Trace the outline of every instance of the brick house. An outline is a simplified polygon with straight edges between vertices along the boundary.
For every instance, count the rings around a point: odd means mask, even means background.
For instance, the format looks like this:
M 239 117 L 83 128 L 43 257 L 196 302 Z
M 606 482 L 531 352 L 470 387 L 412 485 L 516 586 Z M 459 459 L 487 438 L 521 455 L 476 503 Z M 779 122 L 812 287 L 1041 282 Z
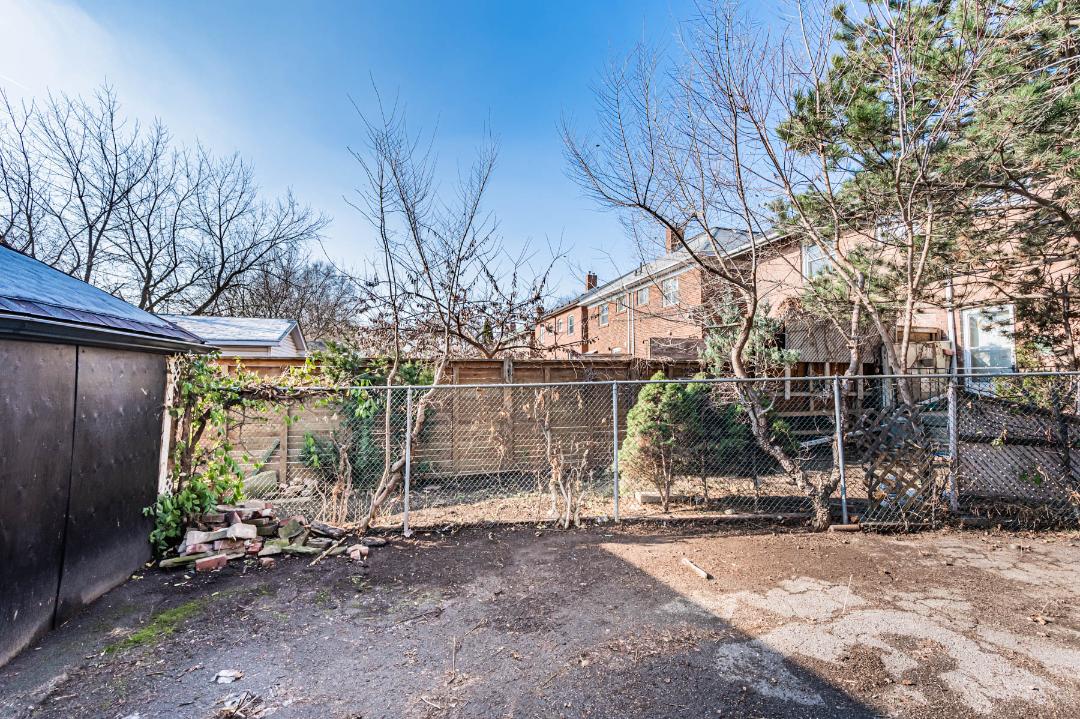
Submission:
M 586 275 L 584 292 L 571 300 L 542 315 L 533 331 L 536 345 L 540 349 L 543 356 L 554 358 L 568 358 L 588 353 L 589 343 L 589 328 L 587 320 L 587 310 L 581 303 L 582 299 L 597 288 L 597 275 L 591 272 Z
M 669 232 L 664 255 L 601 285 L 590 272 L 584 293 L 546 314 L 535 328 L 537 343 L 550 356 L 610 355 L 650 359 L 693 359 L 699 357 L 711 319 L 705 305 L 719 290 L 709 288 L 713 281 L 684 249 L 677 247 Z M 907 364 L 917 371 L 945 371 L 955 350 L 959 365 L 974 371 L 1011 370 L 1017 365 L 1014 331 L 1023 320 L 1003 294 L 972 277 L 956 277 L 953 284 L 954 323 L 950 319 L 948 294 L 943 284 L 932 292 L 933 299 L 917 308 Z M 819 248 L 778 237 L 769 242 L 766 249 L 758 245 L 758 292 L 770 315 L 781 319 L 784 329 L 783 346 L 800 352 L 800 360 L 790 371 L 793 376 L 823 376 L 839 371 L 849 360 L 844 340 L 823 325 L 811 327 L 792 321 L 792 309 L 807 279 L 828 268 L 829 259 Z M 722 229 L 716 235 L 727 257 L 734 259 L 751 249 L 743 232 Z M 863 372 L 870 374 L 881 371 L 880 343 L 872 337 L 863 352 Z M 696 255 L 709 257 L 712 248 L 704 234 L 688 240 Z
M 589 354 L 616 355 L 656 359 L 674 357 L 697 357 L 703 347 L 705 326 L 699 314 L 703 303 L 703 272 L 685 251 L 673 249 L 669 237 L 665 254 L 597 288 L 580 299 L 587 316 L 589 336 L 588 350 Z
M 593 272 L 586 276 L 585 292 L 542 316 L 535 329 L 536 344 L 546 356 L 567 357 L 586 355 L 625 356 L 648 359 L 694 359 L 700 355 L 709 323 L 704 307 L 710 279 L 686 250 L 676 246 L 677 240 L 668 232 L 663 255 L 601 285 Z M 734 230 L 720 230 L 717 235 L 725 253 L 733 257 L 750 248 L 745 235 Z M 789 275 L 795 271 L 778 261 L 769 269 L 766 283 L 780 291 L 796 284 Z M 708 256 L 712 248 L 703 234 L 688 240 L 697 256 Z

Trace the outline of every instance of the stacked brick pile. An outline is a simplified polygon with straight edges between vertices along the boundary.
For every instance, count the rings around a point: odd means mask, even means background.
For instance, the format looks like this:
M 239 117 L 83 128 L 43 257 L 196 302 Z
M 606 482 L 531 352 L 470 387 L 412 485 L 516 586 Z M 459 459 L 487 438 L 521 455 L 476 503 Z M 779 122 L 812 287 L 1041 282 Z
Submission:
M 304 517 L 298 515 L 283 519 L 276 517 L 271 503 L 260 500 L 248 500 L 236 505 L 218 505 L 215 512 L 199 515 L 189 528 L 177 549 L 177 556 L 161 560 L 160 568 L 178 568 L 193 565 L 196 571 L 209 571 L 223 567 L 231 560 L 248 558 L 257 559 L 261 567 L 272 567 L 278 555 L 336 556 L 341 555 L 360 561 L 368 555 L 369 547 L 385 544 L 386 540 L 366 536 L 350 546 L 344 546 L 348 534 L 345 529 L 318 522 L 307 522 Z

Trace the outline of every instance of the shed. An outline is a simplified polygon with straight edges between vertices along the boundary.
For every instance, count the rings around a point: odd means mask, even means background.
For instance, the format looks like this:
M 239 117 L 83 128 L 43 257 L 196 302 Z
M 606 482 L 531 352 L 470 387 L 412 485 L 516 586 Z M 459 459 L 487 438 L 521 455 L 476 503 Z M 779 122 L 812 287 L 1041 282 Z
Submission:
M 40 635 L 122 581 L 150 558 L 149 523 L 142 510 L 154 501 L 158 486 L 168 354 L 207 350 L 203 343 L 185 330 L 16 251 L 0 245 L 0 443 L 0 665 Z
M 291 319 L 241 317 L 225 317 L 194 315 L 161 315 L 166 319 L 200 338 L 209 345 L 220 350 L 223 358 L 243 358 L 262 357 L 285 358 L 304 358 L 307 354 L 307 344 L 297 320 Z

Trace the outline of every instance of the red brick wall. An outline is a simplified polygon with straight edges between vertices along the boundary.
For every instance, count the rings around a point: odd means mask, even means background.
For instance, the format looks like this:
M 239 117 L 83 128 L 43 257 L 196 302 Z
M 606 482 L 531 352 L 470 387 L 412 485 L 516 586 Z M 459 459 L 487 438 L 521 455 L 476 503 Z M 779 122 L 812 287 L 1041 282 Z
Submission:
M 539 347 L 543 348 L 546 357 L 563 358 L 579 353 L 587 352 L 589 338 L 588 334 L 589 328 L 586 321 L 587 313 L 586 309 L 582 307 L 573 307 L 552 316 L 548 317 L 533 330 Z M 572 316 L 574 324 L 574 331 L 572 335 L 568 331 L 568 323 Z M 541 326 L 545 329 L 542 335 L 540 330 Z M 563 329 L 559 331 L 560 322 Z
M 648 281 L 634 288 L 625 295 L 626 310 L 617 313 L 615 297 L 607 301 L 609 317 L 608 326 L 599 325 L 600 306 L 590 307 L 588 311 L 589 339 L 589 351 L 599 354 L 618 354 L 645 358 L 649 356 L 650 338 L 702 338 L 702 325 L 688 318 L 688 314 L 702 304 L 701 270 L 692 266 L 676 275 L 678 283 L 678 303 L 671 306 L 663 306 L 662 281 Z M 636 290 L 642 287 L 649 288 L 647 302 L 639 304 Z

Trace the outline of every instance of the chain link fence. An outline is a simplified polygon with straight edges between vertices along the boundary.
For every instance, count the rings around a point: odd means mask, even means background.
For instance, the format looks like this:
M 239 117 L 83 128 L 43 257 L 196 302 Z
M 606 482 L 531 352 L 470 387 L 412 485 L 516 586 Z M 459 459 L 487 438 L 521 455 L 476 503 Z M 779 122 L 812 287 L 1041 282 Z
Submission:
M 953 516 L 974 516 L 1026 524 L 1079 524 L 1080 436 L 1076 374 L 1006 373 L 972 376 L 926 375 L 898 377 L 794 377 L 745 381 L 728 379 L 352 388 L 325 397 L 230 419 L 229 435 L 244 470 L 247 495 L 273 501 L 280 511 L 336 524 L 357 524 L 369 514 L 373 494 L 389 481 L 390 489 L 372 525 L 403 530 L 511 522 L 563 525 L 651 517 L 732 515 L 799 520 L 829 511 L 835 521 L 904 529 L 938 525 Z

